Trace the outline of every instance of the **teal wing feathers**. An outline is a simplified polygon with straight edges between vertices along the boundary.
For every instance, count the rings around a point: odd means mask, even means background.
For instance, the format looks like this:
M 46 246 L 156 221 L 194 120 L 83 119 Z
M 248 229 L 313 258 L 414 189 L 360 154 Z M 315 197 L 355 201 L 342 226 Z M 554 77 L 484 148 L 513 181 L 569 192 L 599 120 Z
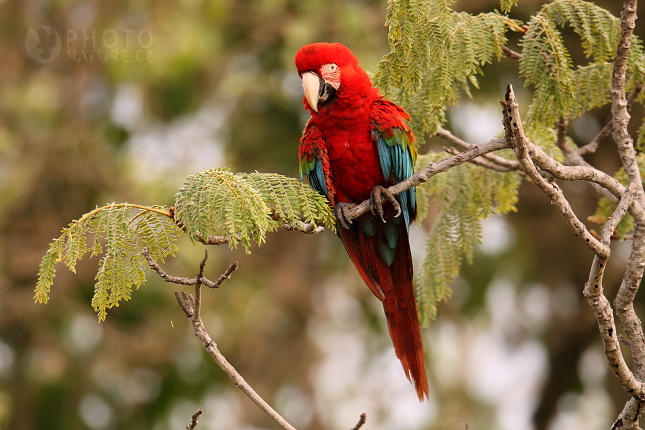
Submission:
M 406 122 L 410 117 L 404 110 L 395 104 L 380 97 L 374 103 L 371 119 L 371 137 L 375 144 L 378 152 L 382 173 L 386 181 L 393 185 L 406 179 L 414 173 L 414 164 L 417 158 L 417 154 L 414 136 Z M 414 187 L 399 194 L 398 199 L 401 206 L 407 228 L 416 215 L 416 196 Z

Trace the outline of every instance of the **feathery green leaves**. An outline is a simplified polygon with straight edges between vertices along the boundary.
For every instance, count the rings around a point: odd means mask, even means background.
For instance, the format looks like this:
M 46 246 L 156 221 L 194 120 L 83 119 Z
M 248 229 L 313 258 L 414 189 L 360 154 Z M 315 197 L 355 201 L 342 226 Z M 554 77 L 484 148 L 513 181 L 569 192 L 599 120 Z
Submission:
M 214 169 L 190 176 L 184 183 L 176 196 L 175 220 L 192 237 L 200 237 L 205 238 L 210 235 L 219 235 L 230 238 L 230 247 L 235 248 L 240 242 L 249 253 L 252 240 L 259 244 L 263 243 L 267 232 L 273 231 L 285 224 L 291 224 L 302 219 L 316 225 L 323 224 L 333 229 L 335 218 L 326 199 L 312 188 L 295 179 L 279 175 L 255 172 L 250 174 L 242 173 L 234 174 L 227 169 Z
M 98 208 L 71 223 L 51 245 L 41 262 L 34 299 L 38 302 L 47 303 L 56 272 L 55 265 L 61 261 L 74 273 L 77 262 L 88 252 L 93 256 L 102 255 L 97 273 L 92 305 L 101 322 L 106 318 L 107 310 L 130 298 L 132 290 L 146 282 L 144 269 L 148 263 L 142 253 L 146 247 L 155 261 L 162 263 L 169 254 L 173 256 L 179 251 L 175 241 L 184 229 L 193 238 L 221 234 L 230 238 L 231 248 L 241 242 L 248 252 L 253 239 L 259 244 L 264 241 L 266 232 L 302 221 L 335 229 L 335 218 L 325 197 L 298 180 L 276 174 L 252 173 L 233 174 L 227 169 L 215 169 L 189 176 L 177 194 L 174 213 L 163 207 L 122 204 L 113 204 Z M 87 242 L 93 236 L 92 246 Z
M 379 88 L 404 107 L 412 118 L 412 128 L 418 134 L 435 132 L 439 126 L 445 122 L 445 110 L 447 106 L 457 104 L 460 89 L 464 89 L 469 95 L 471 86 L 477 87 L 476 75 L 483 73 L 480 67 L 502 56 L 502 48 L 507 41 L 506 32 L 510 25 L 517 27 L 519 23 L 497 13 L 487 13 L 474 16 L 467 13 L 457 13 L 451 7 L 453 1 L 441 0 L 426 0 L 416 1 L 390 0 L 386 21 L 389 28 L 388 39 L 391 51 L 383 57 L 373 81 Z
M 91 257 L 105 253 L 99 264 L 92 305 L 101 322 L 107 316 L 107 309 L 119 305 L 120 300 L 129 300 L 132 288 L 137 288 L 145 282 L 144 268 L 146 264 L 142 251 L 144 247 L 148 248 L 156 260 L 163 261 L 166 256 L 175 254 L 177 250 L 175 240 L 181 232 L 171 218 L 170 213 L 164 208 L 115 203 L 96 209 L 86 214 L 78 220 L 73 221 L 51 245 L 41 262 L 34 299 L 41 303 L 47 303 L 56 272 L 55 266 L 61 259 L 74 274 L 76 265 L 86 253 L 91 251 Z M 92 248 L 87 245 L 88 236 L 93 236 Z M 141 210 L 137 215 L 131 215 L 134 209 Z M 105 241 L 105 247 L 100 243 Z
M 612 62 L 620 35 L 620 19 L 614 16 L 606 10 L 590 2 L 579 0 L 558 0 L 546 5 L 529 21 L 527 31 L 521 40 L 522 56 L 520 63 L 520 75 L 525 78 L 525 83 L 535 86 L 534 100 L 530 107 L 526 126 L 539 128 L 552 127 L 559 117 L 565 118 L 579 116 L 591 109 L 609 103 L 611 99 L 610 95 Z M 628 57 L 628 88 L 643 82 L 645 75 L 645 65 L 642 42 L 634 35 Z M 590 59 L 590 63 L 574 69 L 568 51 L 564 45 L 561 34 L 557 28 L 569 24 L 578 36 L 586 57 Z
M 420 320 L 423 325 L 429 324 L 430 320 L 435 318 L 439 302 L 450 297 L 452 293 L 450 283 L 456 277 L 463 262 L 472 263 L 474 244 L 481 240 L 481 220 L 494 213 L 505 213 L 516 210 L 517 192 L 520 180 L 517 172 L 498 172 L 470 164 L 463 164 L 433 178 L 418 187 L 418 218 L 420 222 L 426 215 L 430 199 L 434 198 L 438 206 L 437 220 L 431 229 L 426 244 L 425 256 L 415 289 Z M 430 163 L 438 161 L 446 155 L 435 153 L 430 153 L 419 157 L 418 166 L 423 168 Z

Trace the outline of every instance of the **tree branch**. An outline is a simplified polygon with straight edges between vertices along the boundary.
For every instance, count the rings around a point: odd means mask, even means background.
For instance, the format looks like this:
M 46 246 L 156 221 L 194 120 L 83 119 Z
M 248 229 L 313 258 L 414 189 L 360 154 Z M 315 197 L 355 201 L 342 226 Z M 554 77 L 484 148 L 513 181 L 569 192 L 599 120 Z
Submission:
M 634 197 L 644 206 L 645 198 L 643 187 L 632 139 L 627 129 L 630 118 L 628 104 L 625 95 L 625 79 L 627 64 L 627 59 L 636 18 L 637 0 L 625 0 L 621 14 L 621 35 L 616 54 L 612 76 L 612 102 L 613 136 L 616 146 L 629 181 L 629 188 L 633 193 Z M 631 349 L 637 374 L 641 380 L 645 380 L 645 339 L 641 322 L 634 310 L 633 303 L 645 270 L 645 224 L 635 216 L 634 231 L 634 238 L 624 277 L 614 303 L 616 307 L 616 311 L 631 345 Z
M 471 163 L 487 169 L 502 172 L 508 172 L 512 170 L 507 168 L 485 160 L 484 157 L 479 157 L 473 159 L 469 161 Z M 453 155 L 457 155 L 460 153 L 456 148 L 450 147 L 444 147 L 443 149 L 448 153 Z
M 639 421 L 645 410 L 644 403 L 633 398 L 631 398 L 627 403 L 616 421 L 612 424 L 611 430 L 640 430 Z
M 587 144 L 577 149 L 576 152 L 580 155 L 594 154 L 598 147 L 600 142 L 606 138 L 611 132 L 613 127 L 613 119 L 606 123 L 596 136 Z M 630 113 L 633 102 L 643 89 L 643 85 L 637 85 L 633 90 L 629 97 L 627 101 L 627 109 Z
M 505 139 L 495 139 L 476 145 L 472 145 L 469 149 L 454 156 L 431 164 L 422 170 L 402 181 L 386 189 L 393 195 L 397 195 L 408 189 L 419 185 L 425 182 L 437 174 L 448 170 L 451 168 L 469 161 L 488 153 L 510 147 Z M 348 210 L 349 219 L 355 219 L 370 210 L 370 201 L 368 199 Z
M 296 430 L 265 401 L 255 391 L 226 359 L 221 353 L 217 346 L 208 333 L 201 318 L 202 284 L 207 285 L 207 281 L 218 286 L 226 279 L 230 278 L 231 274 L 237 267 L 237 262 L 233 262 L 229 267 L 220 277 L 217 282 L 212 282 L 203 277 L 203 273 L 207 258 L 207 251 L 200 265 L 200 274 L 193 278 L 185 278 L 167 275 L 153 259 L 147 249 L 143 249 L 143 253 L 152 269 L 157 272 L 164 281 L 184 285 L 195 285 L 195 296 L 189 295 L 183 292 L 176 292 L 175 296 L 180 306 L 193 326 L 195 334 L 202 342 L 205 348 L 219 367 L 232 379 L 236 386 L 242 390 L 256 405 L 268 415 L 284 430 Z
M 483 159 L 484 158 L 498 165 L 506 168 L 509 170 L 517 170 L 521 169 L 519 161 L 513 160 L 508 160 L 495 154 L 490 153 L 483 155 Z M 476 145 L 464 141 L 455 136 L 449 131 L 440 127 L 435 135 L 446 140 L 453 144 L 462 148 L 463 149 L 469 149 Z
M 196 426 L 198 424 L 198 420 L 199 416 L 203 413 L 203 409 L 199 408 L 196 412 L 194 412 L 189 423 L 186 428 L 186 430 L 193 430 Z
M 519 113 L 518 104 L 511 85 L 509 83 L 506 94 L 506 101 L 502 102 L 503 108 L 504 124 L 506 132 L 506 140 L 510 142 L 523 169 L 535 184 L 548 196 L 572 231 L 590 249 L 596 254 L 608 258 L 610 251 L 608 246 L 600 242 L 588 231 L 586 227 L 576 216 L 558 184 L 547 182 L 539 173 L 535 165 L 529 156 L 529 148 L 535 153 L 535 147 L 524 135 L 521 119 Z

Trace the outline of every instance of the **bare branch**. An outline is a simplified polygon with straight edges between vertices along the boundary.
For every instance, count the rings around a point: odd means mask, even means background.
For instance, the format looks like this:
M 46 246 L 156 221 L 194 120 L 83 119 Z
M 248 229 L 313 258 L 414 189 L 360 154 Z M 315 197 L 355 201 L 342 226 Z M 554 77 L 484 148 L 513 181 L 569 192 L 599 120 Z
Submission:
M 199 416 L 203 413 L 203 409 L 199 408 L 196 412 L 194 412 L 189 423 L 186 428 L 186 430 L 193 430 L 196 426 L 198 424 L 198 420 Z
M 284 224 L 283 229 L 290 231 L 299 231 L 306 234 L 318 234 L 324 232 L 324 227 L 320 226 L 316 226 L 315 224 L 309 223 L 305 223 L 301 221 L 297 221 L 293 224 Z
M 608 246 L 600 242 L 588 231 L 586 227 L 577 217 L 557 184 L 546 181 L 539 173 L 529 155 L 529 149 L 535 146 L 525 138 L 519 113 L 518 104 L 511 85 L 508 85 L 506 95 L 506 101 L 502 103 L 507 140 L 514 147 L 516 155 L 521 164 L 523 169 L 531 179 L 551 200 L 573 232 L 590 249 L 596 254 L 608 259 L 610 251 Z
M 177 277 L 169 275 L 155 262 L 147 248 L 143 248 L 142 252 L 148 263 L 150 268 L 154 271 L 158 273 L 161 278 L 166 282 L 184 285 L 194 285 L 198 282 L 197 278 L 187 278 Z
M 606 123 L 596 136 L 587 144 L 577 149 L 576 152 L 580 155 L 594 154 L 598 147 L 600 142 L 606 138 L 610 133 L 612 129 L 613 123 L 610 119 L 610 121 Z
M 363 412 L 360 416 L 359 420 L 357 423 L 351 430 L 358 430 L 365 424 L 366 420 L 366 414 L 364 413 Z
M 516 52 L 505 46 L 502 46 L 502 50 L 505 55 L 509 58 L 513 59 L 518 60 L 522 59 L 522 55 Z
M 209 282 L 203 282 L 207 287 L 212 288 L 219 288 L 223 281 L 231 278 L 231 274 L 238 268 L 238 261 L 233 261 L 224 273 L 220 276 L 216 282 L 212 283 L 204 278 L 203 281 L 207 281 Z
M 611 427 L 611 430 L 640 430 L 639 421 L 645 410 L 644 406 L 644 402 L 631 398 L 626 404 L 618 418 Z
M 556 143 L 561 149 L 566 143 L 566 137 L 568 125 L 568 121 L 566 118 L 560 117 L 558 123 L 558 129 Z
M 613 124 L 613 120 L 609 120 L 603 127 L 595 137 L 587 144 L 581 147 L 576 150 L 579 155 L 585 155 L 595 153 L 598 147 L 600 142 L 606 138 L 612 130 Z M 627 109 L 630 113 L 633 102 L 643 89 L 643 85 L 637 85 L 633 90 L 629 97 L 627 101 Z
M 635 152 L 632 139 L 628 132 L 628 125 L 630 117 L 627 107 L 627 101 L 625 95 L 625 79 L 627 64 L 627 59 L 636 18 L 636 0 L 625 0 L 621 14 L 621 35 L 616 54 L 612 76 L 612 87 L 611 91 L 612 101 L 613 135 L 624 168 L 630 183 L 637 183 L 637 198 L 641 202 L 641 206 L 645 206 L 642 202 L 645 201 L 639 169 L 636 163 Z
M 476 158 L 469 161 L 471 163 L 488 169 L 497 171 L 502 172 L 507 172 L 512 170 L 493 163 L 487 161 L 483 159 L 484 157 Z M 450 147 L 443 147 L 444 151 L 445 151 L 453 155 L 457 155 L 460 153 L 456 148 Z
M 144 248 L 143 253 L 152 269 L 156 271 L 165 281 L 183 285 L 195 284 L 195 293 L 194 297 L 183 292 L 175 292 L 177 301 L 193 326 L 195 334 L 202 342 L 205 348 L 216 363 L 250 399 L 277 423 L 283 430 L 296 430 L 261 397 L 255 391 L 226 359 L 221 353 L 205 328 L 201 316 L 202 284 L 206 285 L 213 284 L 215 289 L 226 279 L 230 279 L 231 273 L 236 270 L 238 266 L 237 262 L 233 262 L 229 267 L 220 277 L 217 282 L 213 282 L 203 277 L 203 273 L 207 257 L 207 251 L 200 265 L 200 273 L 194 278 L 185 278 L 167 275 L 152 258 L 148 250 Z
M 449 131 L 440 127 L 437 132 L 436 135 L 463 149 L 469 149 L 476 145 L 464 141 L 455 136 Z M 513 160 L 508 160 L 495 154 L 489 153 L 482 156 L 492 162 L 508 169 L 509 170 L 517 170 L 521 169 L 519 161 Z

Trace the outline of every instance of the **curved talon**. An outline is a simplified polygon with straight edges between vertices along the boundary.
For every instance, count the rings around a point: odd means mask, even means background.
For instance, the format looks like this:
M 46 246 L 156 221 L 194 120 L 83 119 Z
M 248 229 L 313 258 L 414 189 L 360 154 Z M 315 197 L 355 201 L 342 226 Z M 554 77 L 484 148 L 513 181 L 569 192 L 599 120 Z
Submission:
M 383 203 L 382 196 L 385 196 L 392 205 L 397 212 L 395 217 L 399 217 L 402 214 L 400 205 L 392 193 L 385 188 L 379 185 L 373 186 L 370 196 L 370 208 L 373 215 L 378 215 L 384 223 L 386 222 L 383 217 L 384 212 L 382 205 Z
M 352 222 L 352 218 L 348 211 L 357 205 L 353 203 L 340 202 L 336 204 L 335 210 L 337 219 L 340 225 L 344 229 L 350 229 Z

